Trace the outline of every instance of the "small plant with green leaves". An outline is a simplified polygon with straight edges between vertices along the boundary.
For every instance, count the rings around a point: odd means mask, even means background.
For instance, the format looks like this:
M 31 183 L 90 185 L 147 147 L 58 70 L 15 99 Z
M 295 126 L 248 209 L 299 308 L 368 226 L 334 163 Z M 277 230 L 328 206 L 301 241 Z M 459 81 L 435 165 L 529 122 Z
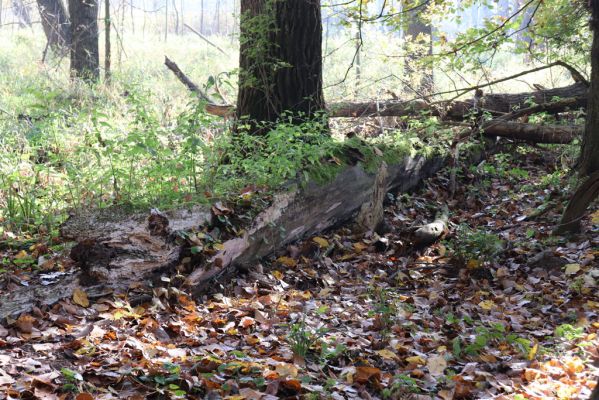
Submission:
M 311 329 L 307 326 L 304 314 L 299 322 L 290 325 L 290 330 L 287 336 L 287 340 L 295 356 L 304 359 L 322 336 L 326 333 L 326 328 Z
M 458 337 L 454 338 L 452 345 L 453 354 L 458 360 L 463 355 L 470 356 L 474 356 L 478 355 L 483 351 L 491 346 L 495 346 L 501 343 L 506 343 L 510 345 L 527 357 L 531 355 L 532 346 L 529 339 L 518 336 L 517 334 L 508 332 L 506 326 L 500 323 L 492 323 L 487 326 L 476 326 L 473 334 L 468 341 L 463 341 Z
M 397 313 L 397 308 L 394 300 L 390 295 L 388 289 L 374 286 L 369 289 L 369 295 L 372 302 L 372 307 L 368 314 L 369 317 L 375 317 L 376 321 L 380 324 L 382 338 L 385 339 L 388 335 L 390 331 Z
M 481 229 L 472 230 L 467 224 L 461 224 L 457 226 L 453 239 L 446 241 L 446 245 L 452 252 L 454 257 L 464 263 L 470 260 L 477 260 L 481 263 L 490 262 L 504 251 L 504 241 L 500 239 L 497 235 L 487 232 Z
M 418 381 L 408 375 L 403 374 L 399 374 L 394 376 L 392 382 L 389 386 L 383 390 L 382 395 L 384 399 L 394 399 L 407 397 L 411 394 L 421 393 L 422 391 L 418 385 Z

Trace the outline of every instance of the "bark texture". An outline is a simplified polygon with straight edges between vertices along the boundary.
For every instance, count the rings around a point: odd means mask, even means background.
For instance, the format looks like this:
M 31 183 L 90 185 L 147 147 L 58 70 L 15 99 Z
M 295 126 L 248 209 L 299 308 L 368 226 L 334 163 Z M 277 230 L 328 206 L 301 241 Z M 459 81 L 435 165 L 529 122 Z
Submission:
M 556 234 L 573 233 L 580 231 L 581 224 L 580 223 L 582 218 L 591 202 L 599 196 L 599 171 L 597 171 L 587 177 L 583 183 L 581 184 L 573 195 L 565 211 L 559 226 L 555 230 Z
M 585 134 L 583 140 L 579 165 L 579 175 L 584 176 L 591 175 L 594 171 L 599 171 L 599 0 L 591 0 L 589 3 L 591 7 L 591 20 L 590 24 L 593 32 L 593 39 L 591 51 L 591 67 L 592 67 L 590 87 L 588 101 Z
M 80 267 L 68 273 L 55 272 L 37 277 L 26 286 L 10 283 L 10 287 L 0 287 L 0 319 L 30 311 L 37 302 L 49 305 L 72 295 L 75 289 L 82 288 L 91 299 L 117 291 L 125 291 L 151 283 L 159 284 L 161 276 L 172 274 L 189 248 L 188 239 L 180 241 L 181 237 L 187 237 L 211 224 L 212 217 L 208 206 L 162 213 L 155 210 L 149 213 L 131 214 L 123 209 L 113 208 L 99 212 L 90 212 L 74 215 L 61 227 L 62 236 L 79 242 L 71 251 L 71 257 Z M 276 195 L 271 205 L 255 217 L 242 236 L 225 241 L 221 250 L 205 263 L 199 266 L 187 277 L 185 284 L 197 294 L 204 293 L 214 285 L 215 279 L 231 277 L 241 268 L 246 268 L 289 243 L 354 219 L 358 214 L 365 218 L 364 228 L 371 229 L 378 222 L 385 193 L 406 191 L 417 185 L 421 180 L 434 174 L 446 164 L 445 156 L 427 156 L 417 155 L 386 166 L 383 162 L 376 173 L 367 172 L 361 165 L 348 166 L 330 182 L 323 185 L 313 182 L 303 185 L 293 185 Z M 484 155 L 483 151 L 470 155 L 469 162 L 478 162 Z
M 538 125 L 525 123 L 521 123 L 509 121 L 499 121 L 493 120 L 484 124 L 481 128 L 486 136 L 497 136 L 537 143 L 543 143 L 566 144 L 571 142 L 576 138 L 581 136 L 584 128 L 576 126 L 544 125 Z
M 322 83 L 322 33 L 320 0 L 275 1 L 271 0 L 241 0 L 240 45 L 240 70 L 237 115 L 238 119 L 246 118 L 253 125 L 260 122 L 276 122 L 285 111 L 291 112 L 295 120 L 312 117 L 317 112 L 324 109 L 324 101 Z
M 48 44 L 52 50 L 61 53 L 67 53 L 71 43 L 71 30 L 69 18 L 65 6 L 61 0 L 37 0 L 37 3 L 42 25 Z
M 71 21 L 72 38 L 71 51 L 71 75 L 89 82 L 98 81 L 100 76 L 99 61 L 99 41 L 98 24 L 97 20 L 98 16 L 98 0 L 69 0 L 69 9 Z

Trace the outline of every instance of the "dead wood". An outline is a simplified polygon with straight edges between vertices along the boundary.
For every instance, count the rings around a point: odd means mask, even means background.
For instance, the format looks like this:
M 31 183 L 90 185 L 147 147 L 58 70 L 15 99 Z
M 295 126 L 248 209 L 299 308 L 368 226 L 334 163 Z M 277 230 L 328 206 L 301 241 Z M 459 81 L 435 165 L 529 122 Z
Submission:
M 201 98 L 206 101 L 210 103 L 214 103 L 212 99 L 204 92 L 190 79 L 185 75 L 175 62 L 171 61 L 166 55 L 164 63 L 177 77 L 190 91 L 197 94 Z
M 125 290 L 134 284 L 155 278 L 160 278 L 161 273 L 168 271 L 177 264 L 180 258 L 182 247 L 176 240 L 178 232 L 188 232 L 210 223 L 211 219 L 209 208 L 197 206 L 189 209 L 182 209 L 164 213 L 156 211 L 148 213 L 132 213 L 125 209 L 116 207 L 90 212 L 84 212 L 71 216 L 61 228 L 61 235 L 66 239 L 75 240 L 79 243 L 71 250 L 71 257 L 78 262 L 79 268 L 66 274 L 62 273 L 44 274 L 36 277 L 37 281 L 30 281 L 28 286 L 16 286 L 2 296 L 0 304 L 0 320 L 12 315 L 29 311 L 36 302 L 46 305 L 52 304 L 63 298 L 71 297 L 75 288 L 82 287 L 90 297 L 117 290 Z
M 37 276 L 25 286 L 11 283 L 0 302 L 0 319 L 30 311 L 37 303 L 48 305 L 72 296 L 75 289 L 80 288 L 93 298 L 117 291 L 125 291 L 151 283 L 157 284 L 164 275 L 170 276 L 181 262 L 181 257 L 189 248 L 188 240 L 177 240 L 212 223 L 209 206 L 191 208 L 162 213 L 156 210 L 146 213 L 130 213 L 127 209 L 113 207 L 106 210 L 85 212 L 71 216 L 61 229 L 61 234 L 65 238 L 77 241 L 70 254 L 80 267 L 68 273 L 55 273 Z M 376 173 L 367 172 L 361 164 L 348 166 L 327 184 L 308 183 L 292 185 L 274 197 L 272 205 L 260 213 L 247 228 L 242 236 L 225 241 L 221 250 L 187 277 L 185 283 L 195 294 L 204 293 L 214 285 L 216 278 L 227 278 L 236 274 L 239 268 L 248 268 L 260 259 L 297 240 L 314 235 L 343 223 L 353 220 L 361 214 L 364 229 L 373 229 L 380 221 L 383 200 L 387 191 L 400 192 L 407 191 L 446 165 L 447 157 L 442 155 L 426 156 L 405 156 L 402 161 L 387 165 L 383 163 Z M 480 151 L 467 157 L 472 163 L 484 158 L 485 153 Z
M 447 225 L 449 217 L 449 213 L 448 209 L 445 205 L 437 214 L 435 220 L 432 222 L 419 227 L 412 233 L 412 241 L 415 246 L 426 246 L 431 244 L 440 238 L 448 230 Z
M 581 136 L 584 130 L 583 126 L 540 125 L 509 121 L 492 120 L 485 123 L 481 128 L 486 136 L 497 136 L 537 143 L 543 143 L 566 144 L 571 142 L 576 138 Z
M 575 233 L 580 231 L 580 222 L 591 202 L 599 196 L 599 170 L 587 177 L 574 193 L 563 215 L 560 223 L 555 230 L 555 234 Z

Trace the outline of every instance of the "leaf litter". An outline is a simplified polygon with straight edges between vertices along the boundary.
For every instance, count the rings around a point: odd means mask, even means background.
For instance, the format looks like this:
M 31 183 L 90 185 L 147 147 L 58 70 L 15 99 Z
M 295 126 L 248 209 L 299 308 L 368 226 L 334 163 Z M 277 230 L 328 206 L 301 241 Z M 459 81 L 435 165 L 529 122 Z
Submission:
M 154 288 L 146 298 L 136 301 L 123 295 L 90 299 L 83 289 L 52 307 L 40 307 L 0 326 L 0 398 L 59 399 L 224 398 L 235 399 L 318 398 L 466 399 L 481 398 L 514 399 L 587 399 L 599 374 L 599 290 L 599 229 L 596 210 L 584 222 L 584 234 L 566 239 L 550 236 L 566 201 L 565 178 L 547 182 L 556 154 L 540 148 L 510 159 L 507 169 L 504 156 L 491 157 L 487 163 L 464 171 L 455 195 L 448 193 L 449 170 L 425 182 L 415 194 L 390 197 L 385 212 L 385 225 L 379 233 L 356 234 L 346 227 L 298 243 L 255 265 L 230 282 L 217 285 L 212 293 L 194 300 L 186 291 L 173 287 Z M 45 243 L 3 249 L 5 258 L 20 266 L 2 275 L 5 281 L 27 282 L 35 267 L 48 276 L 69 269 L 69 261 Z M 441 241 L 424 248 L 414 248 L 409 228 L 431 222 L 437 208 L 449 205 L 450 228 Z M 230 214 L 234 211 L 218 203 L 215 212 Z

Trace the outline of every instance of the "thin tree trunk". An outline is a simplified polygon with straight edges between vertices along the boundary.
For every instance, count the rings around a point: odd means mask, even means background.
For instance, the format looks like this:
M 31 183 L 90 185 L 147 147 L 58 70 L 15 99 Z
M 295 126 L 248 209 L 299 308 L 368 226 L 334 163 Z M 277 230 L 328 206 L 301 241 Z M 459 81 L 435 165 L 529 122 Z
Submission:
M 168 0 L 166 0 L 165 5 L 165 14 L 164 33 L 164 41 L 167 42 L 168 36 L 168 21 L 169 13 Z
M 110 0 L 105 0 L 105 57 L 104 61 L 105 71 L 105 80 L 107 84 L 110 84 L 111 78 L 111 37 L 110 39 L 111 31 L 110 8 Z
M 200 13 L 200 30 L 199 28 L 200 33 L 205 34 L 204 17 L 204 0 L 201 0 L 200 3 L 200 8 L 201 6 Z
M 358 92 L 360 84 L 361 78 L 361 44 L 362 46 L 361 39 L 360 26 L 358 26 L 358 30 L 355 35 L 356 47 L 355 52 L 356 50 L 355 65 L 355 83 L 354 98 L 357 98 L 359 94 Z
M 49 45 L 51 49 L 57 52 L 66 54 L 70 47 L 71 41 L 71 30 L 70 23 L 66 8 L 61 0 L 37 0 L 38 10 L 40 15 L 41 23 Z
M 176 1 L 178 0 L 173 0 L 173 9 L 175 13 L 175 34 L 178 35 L 179 35 L 179 10 L 178 12 Z
M 100 72 L 99 70 L 98 25 L 97 21 L 98 13 L 98 0 L 69 0 L 69 6 L 72 28 L 71 65 L 71 72 L 74 77 L 80 78 L 89 82 L 98 81 Z

